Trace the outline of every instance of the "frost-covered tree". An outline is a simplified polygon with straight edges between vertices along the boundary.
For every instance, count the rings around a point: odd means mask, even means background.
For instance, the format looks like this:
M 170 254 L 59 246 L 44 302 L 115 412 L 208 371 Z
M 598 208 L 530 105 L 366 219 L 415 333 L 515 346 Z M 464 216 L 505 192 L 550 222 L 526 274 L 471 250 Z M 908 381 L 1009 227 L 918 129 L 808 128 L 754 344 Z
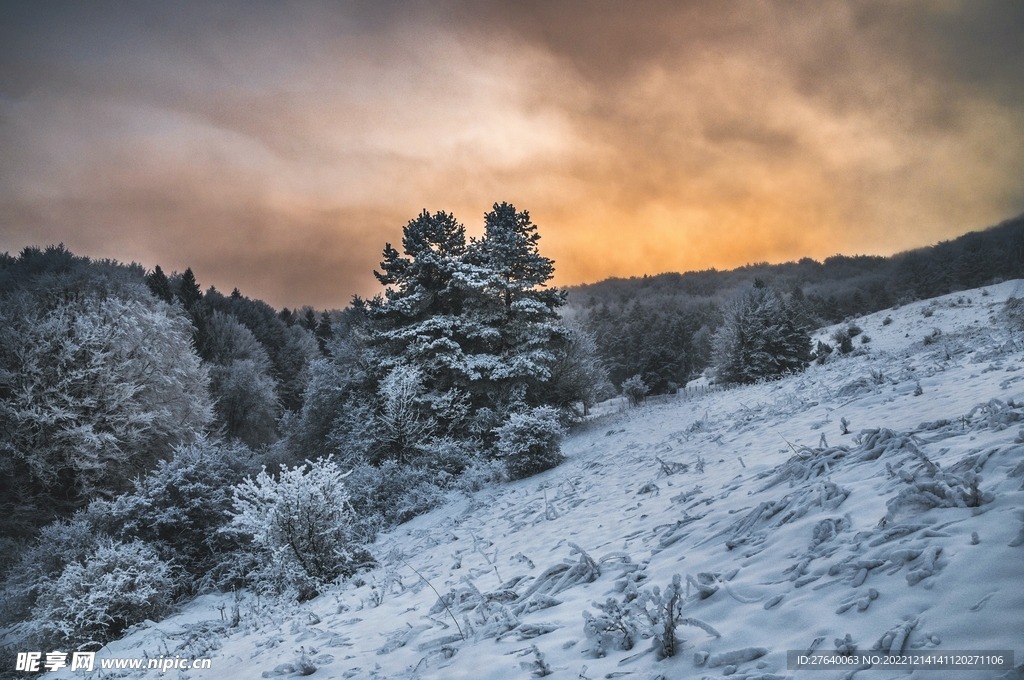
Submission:
M 365 302 L 357 298 L 346 312 L 332 317 L 333 338 L 326 340 L 327 358 L 314 363 L 302 410 L 284 421 L 285 437 L 278 449 L 291 456 L 334 455 L 348 466 L 366 462 L 379 466 L 395 461 L 443 481 L 458 473 L 482 451 L 494 449 L 499 429 L 512 415 L 547 405 L 562 408 L 593 400 L 589 382 L 600 377 L 597 364 L 584 362 L 585 346 L 571 356 L 572 334 L 557 316 L 565 296 L 547 285 L 553 273 L 553 262 L 539 253 L 537 229 L 528 215 L 507 204 L 497 204 L 486 215 L 483 238 L 468 240 L 463 225 L 447 212 L 422 213 L 406 225 L 400 250 L 387 243 L 377 278 L 386 288 L 385 295 Z
M 424 408 L 422 376 L 419 370 L 410 366 L 398 366 L 392 370 L 379 386 L 380 412 L 377 418 L 377 432 L 381 443 L 396 460 L 402 462 L 407 461 L 413 451 L 422 447 L 433 433 L 435 423 L 428 410 Z
M 275 381 L 271 375 L 271 362 L 265 350 L 250 331 L 227 314 L 214 311 L 207 322 L 202 357 L 210 363 L 210 392 L 215 401 L 214 409 L 217 421 L 228 437 L 241 440 L 250 447 L 257 447 L 274 441 L 276 421 L 280 410 Z
M 485 215 L 485 233 L 481 239 L 467 242 L 464 228 L 450 213 L 423 213 L 405 227 L 402 255 L 388 243 L 377 279 L 387 287 L 386 297 L 369 302 L 372 344 L 385 371 L 402 364 L 416 367 L 422 374 L 427 399 L 456 390 L 467 397 L 471 415 L 483 409 L 508 414 L 523 405 L 536 407 L 552 395 L 544 393 L 554 366 L 564 354 L 569 334 L 558 321 L 557 309 L 565 302 L 562 292 L 546 287 L 553 273 L 553 261 L 540 255 L 537 245 L 539 237 L 528 213 L 503 202 Z
M 374 357 L 366 348 L 365 339 L 360 331 L 349 328 L 343 337 L 336 337 L 331 344 L 331 355 L 311 362 L 301 408 L 298 412 L 285 414 L 280 427 L 283 438 L 276 447 L 284 459 L 295 461 L 332 456 L 346 467 L 377 457 L 375 424 L 378 413 L 376 386 L 371 376 L 375 369 Z M 297 324 L 293 329 L 305 333 Z
M 143 293 L 136 299 L 100 297 L 82 291 L 57 301 L 27 292 L 6 297 L 0 310 L 0 510 L 5 516 L 2 533 L 19 534 L 66 514 L 94 497 L 121 491 L 132 476 L 146 471 L 158 460 L 169 455 L 173 446 L 194 439 L 211 420 L 207 373 L 192 349 L 189 322 L 179 311 Z
M 807 331 L 800 323 L 795 312 L 777 292 L 758 281 L 755 286 L 737 295 L 723 310 L 723 322 L 716 335 L 714 353 L 716 377 L 722 383 L 751 383 L 760 379 L 776 377 L 805 368 L 810 358 L 811 343 Z
M 645 399 L 650 390 L 649 386 L 644 382 L 641 375 L 638 374 L 622 382 L 622 389 L 623 393 L 627 398 L 631 406 L 639 406 Z
M 265 565 L 255 577 L 261 586 L 277 590 L 294 589 L 300 600 L 316 596 L 319 589 L 341 576 L 349 576 L 370 557 L 355 545 L 354 522 L 341 469 L 331 459 L 319 459 L 314 462 L 282 469 L 275 479 L 265 469 L 254 478 L 247 478 L 234 487 L 234 506 L 231 529 L 252 536 L 253 542 L 267 554 Z
M 207 357 L 205 346 L 211 331 L 208 327 L 214 312 L 229 316 L 247 329 L 263 349 L 270 361 L 269 373 L 276 383 L 275 389 L 282 409 L 296 411 L 301 408 L 303 390 L 308 379 L 308 364 L 320 356 L 316 341 L 311 332 L 307 332 L 301 325 L 289 326 L 271 306 L 260 300 L 251 299 L 244 296 L 225 296 L 211 289 L 203 296 L 202 303 L 191 310 L 197 330 L 197 345 L 202 356 Z
M 576 322 L 563 321 L 568 333 L 568 341 L 564 353 L 556 361 L 552 367 L 552 376 L 549 385 L 552 403 L 580 405 L 584 416 L 588 414 L 590 408 L 600 400 L 614 394 L 614 388 L 609 379 L 607 370 L 598 355 L 598 348 L 594 337 Z

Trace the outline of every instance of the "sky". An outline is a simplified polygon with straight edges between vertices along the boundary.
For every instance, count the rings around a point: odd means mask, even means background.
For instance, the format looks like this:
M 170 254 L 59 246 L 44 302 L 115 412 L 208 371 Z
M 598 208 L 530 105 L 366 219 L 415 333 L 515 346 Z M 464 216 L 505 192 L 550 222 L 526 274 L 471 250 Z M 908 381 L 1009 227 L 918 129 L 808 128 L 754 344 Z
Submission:
M 1024 4 L 1016 0 L 807 0 L 537 1 L 337 2 L 0 2 L 0 252 L 61 242 L 77 254 L 195 273 L 200 284 L 264 299 L 275 306 L 344 307 L 352 296 L 381 292 L 374 278 L 385 242 L 400 243 L 403 226 L 423 210 L 453 212 L 472 236 L 482 233 L 483 213 L 502 200 L 529 211 L 541 234 L 540 251 L 556 261 L 555 285 L 572 285 L 601 279 L 845 254 L 889 254 L 950 239 L 1024 213 Z

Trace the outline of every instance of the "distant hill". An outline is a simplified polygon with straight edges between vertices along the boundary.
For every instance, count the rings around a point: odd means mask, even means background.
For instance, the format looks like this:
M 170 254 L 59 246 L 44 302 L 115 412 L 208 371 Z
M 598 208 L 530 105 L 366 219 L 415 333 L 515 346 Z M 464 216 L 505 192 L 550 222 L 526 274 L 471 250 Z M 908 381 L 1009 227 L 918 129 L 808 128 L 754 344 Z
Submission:
M 900 300 L 925 299 L 1024 275 L 1024 214 L 984 230 L 966 234 L 956 239 L 886 257 L 859 255 L 835 255 L 820 262 L 807 258 L 781 264 L 755 263 L 727 271 L 710 270 L 610 279 L 568 288 L 571 305 L 587 308 L 602 304 L 624 305 L 635 299 L 656 305 L 671 300 L 721 300 L 740 287 L 751 284 L 756 277 L 784 292 L 794 292 L 798 287 L 809 300 L 818 300 L 814 310 L 826 321 L 836 322 L 847 316 L 883 309 Z
M 985 230 L 968 233 L 956 239 L 887 257 L 837 255 L 820 262 L 808 258 L 781 264 L 755 263 L 729 271 L 711 270 L 607 280 L 569 288 L 569 314 L 596 338 L 601 356 L 616 384 L 637 373 L 658 392 L 669 391 L 706 367 L 710 358 L 710 339 L 720 322 L 719 308 L 740 289 L 752 285 L 756 278 L 780 291 L 801 305 L 809 329 L 919 299 L 924 299 L 1024 276 L 1024 214 Z

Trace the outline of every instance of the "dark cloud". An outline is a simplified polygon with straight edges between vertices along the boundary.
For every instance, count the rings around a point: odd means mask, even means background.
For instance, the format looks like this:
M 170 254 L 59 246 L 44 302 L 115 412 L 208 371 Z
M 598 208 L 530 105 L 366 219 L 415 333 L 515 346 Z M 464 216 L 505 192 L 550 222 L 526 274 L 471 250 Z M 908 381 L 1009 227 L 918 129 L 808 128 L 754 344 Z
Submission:
M 475 232 L 492 201 L 509 200 L 531 211 L 544 237 L 542 248 L 557 260 L 559 282 L 856 252 L 888 253 L 949 238 L 1024 211 L 1024 9 L 1019 3 L 941 0 L 821 2 L 500 2 L 451 0 L 443 2 L 132 3 L 4 4 L 0 14 L 0 250 L 61 241 L 78 252 L 196 271 L 202 283 L 259 296 L 277 305 L 341 306 L 353 294 L 377 291 L 371 273 L 385 241 L 398 241 L 402 225 L 422 208 L 451 210 Z

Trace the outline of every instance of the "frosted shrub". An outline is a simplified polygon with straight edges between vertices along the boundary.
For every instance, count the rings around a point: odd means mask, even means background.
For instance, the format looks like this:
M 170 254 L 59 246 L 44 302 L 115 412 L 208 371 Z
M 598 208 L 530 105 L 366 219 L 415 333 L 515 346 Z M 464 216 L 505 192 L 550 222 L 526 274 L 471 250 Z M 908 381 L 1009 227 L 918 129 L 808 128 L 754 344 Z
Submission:
M 838 329 L 833 332 L 831 337 L 836 344 L 840 353 L 843 354 L 847 354 L 853 351 L 852 337 L 850 334 L 848 329 Z
M 592 603 L 602 612 L 596 616 L 584 610 L 584 632 L 594 645 L 591 649 L 595 656 L 602 657 L 613 649 L 630 650 L 641 639 L 651 639 L 653 649 L 659 658 L 673 657 L 677 650 L 675 630 L 682 625 L 698 627 L 716 637 L 720 637 L 719 633 L 708 624 L 697 619 L 683 617 L 683 608 L 685 603 L 681 575 L 675 574 L 671 583 L 663 591 L 656 586 L 650 589 L 627 591 L 622 603 L 614 598 L 608 598 L 605 603 Z
M 5 577 L 0 594 L 0 625 L 12 623 L 28 617 L 43 585 L 59 577 L 68 564 L 83 562 L 96 547 L 99 538 L 90 522 L 79 515 L 69 520 L 60 520 L 44 527 L 33 545 L 20 554 Z
M 644 382 L 639 374 L 622 382 L 622 389 L 623 393 L 628 399 L 630 404 L 635 407 L 640 405 L 644 400 L 650 389 Z
M 322 586 L 340 577 L 351 575 L 368 556 L 354 544 L 353 519 L 342 472 L 331 459 L 319 459 L 293 468 L 284 467 L 275 480 L 264 468 L 255 478 L 248 478 L 234 487 L 234 510 L 230 529 L 251 535 L 255 545 L 265 553 L 266 567 L 255 574 L 257 585 L 281 594 L 290 589 L 301 599 L 313 598 Z
M 358 517 L 356 530 L 362 540 L 373 541 L 376 530 L 405 522 L 438 506 L 444 499 L 444 488 L 453 477 L 444 472 L 400 464 L 392 460 L 375 466 L 364 463 L 356 466 L 348 476 L 349 505 Z
M 825 342 L 818 340 L 814 356 L 818 364 L 824 364 L 828 356 L 833 352 L 833 347 Z
M 138 539 L 152 545 L 162 558 L 182 566 L 189 577 L 182 579 L 182 588 L 194 592 L 237 584 L 240 568 L 244 569 L 244 562 L 239 563 L 239 536 L 219 531 L 230 520 L 229 511 L 233 508 L 231 487 L 253 468 L 251 451 L 239 443 L 226 444 L 200 438 L 197 442 L 177 448 L 171 461 L 160 461 L 152 473 L 135 480 L 133 493 L 123 495 L 112 501 L 96 501 L 89 507 L 89 514 L 105 532 L 124 541 Z
M 499 457 L 504 460 L 511 479 L 521 479 L 554 467 L 563 460 L 559 444 L 564 432 L 558 421 L 558 413 L 556 409 L 544 406 L 535 408 L 528 412 L 512 414 L 506 423 L 494 431 L 498 435 L 497 450 Z
M 158 558 L 154 550 L 141 542 L 121 543 L 105 538 L 84 560 L 69 563 L 57 578 L 44 581 L 39 588 L 39 595 L 28 624 L 33 636 L 43 647 L 59 649 L 97 649 L 107 642 L 118 638 L 129 626 L 147 619 L 158 618 L 168 606 L 174 583 L 169 566 Z
M 507 481 L 507 470 L 501 462 L 481 460 L 471 465 L 464 470 L 456 482 L 456 488 L 465 493 L 470 494 L 481 490 L 486 487 Z

